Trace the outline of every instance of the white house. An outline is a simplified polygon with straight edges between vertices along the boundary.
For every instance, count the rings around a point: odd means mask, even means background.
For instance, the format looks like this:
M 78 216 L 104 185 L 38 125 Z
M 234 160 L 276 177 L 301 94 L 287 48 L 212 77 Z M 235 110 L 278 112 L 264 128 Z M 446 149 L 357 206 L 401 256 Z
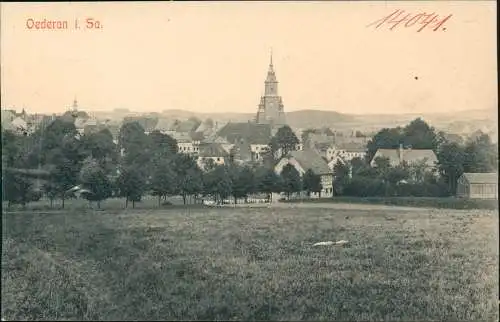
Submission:
M 333 172 L 332 173 L 334 172 L 335 165 L 339 162 L 345 165 L 346 163 L 346 162 L 343 158 L 338 155 L 336 155 L 330 160 L 329 160 L 328 165 L 329 169 Z
M 320 176 L 322 188 L 321 192 L 318 194 L 312 192 L 311 197 L 331 197 L 333 194 L 333 176 L 332 172 L 329 168 L 327 162 L 317 153 L 311 150 L 303 150 L 301 151 L 291 151 L 288 155 L 283 157 L 277 164 L 274 169 L 277 174 L 279 175 L 287 164 L 294 166 L 301 176 L 304 175 L 307 170 L 311 169 L 315 175 Z
M 259 161 L 261 161 L 263 157 L 262 158 L 262 154 L 263 154 L 269 150 L 269 146 L 266 144 L 250 144 L 251 152 L 254 160 Z
M 365 158 L 366 154 L 366 150 L 364 149 L 352 148 L 348 148 L 346 149 L 340 149 L 336 151 L 337 155 L 344 159 L 346 161 L 350 161 L 355 158 L 359 158 L 361 159 Z

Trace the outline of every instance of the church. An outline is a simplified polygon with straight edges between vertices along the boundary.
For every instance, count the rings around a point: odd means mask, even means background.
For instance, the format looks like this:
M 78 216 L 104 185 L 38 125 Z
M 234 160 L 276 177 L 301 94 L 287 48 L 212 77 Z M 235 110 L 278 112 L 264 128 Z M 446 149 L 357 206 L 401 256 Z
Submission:
M 278 83 L 273 64 L 272 55 L 271 53 L 269 66 L 264 86 L 264 93 L 261 97 L 256 116 L 254 120 L 243 123 L 235 123 L 231 122 L 225 125 L 217 134 L 231 143 L 238 142 L 242 140 L 250 144 L 259 145 L 268 144 L 273 136 L 281 126 L 286 125 L 284 107 L 281 96 L 278 95 Z
M 274 131 L 286 124 L 284 109 L 284 107 L 281 96 L 278 95 L 278 83 L 274 69 L 272 58 L 272 52 L 271 54 L 269 67 L 265 83 L 264 94 L 261 98 L 257 114 L 255 120 L 257 124 L 269 124 Z

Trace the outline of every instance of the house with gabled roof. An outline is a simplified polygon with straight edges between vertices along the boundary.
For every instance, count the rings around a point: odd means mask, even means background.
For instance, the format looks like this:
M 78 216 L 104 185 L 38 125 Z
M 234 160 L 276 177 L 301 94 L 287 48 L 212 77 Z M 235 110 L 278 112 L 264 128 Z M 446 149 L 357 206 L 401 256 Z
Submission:
M 200 143 L 198 155 L 197 160 L 198 167 L 203 170 L 205 170 L 205 166 L 209 159 L 216 165 L 223 165 L 228 163 L 230 155 L 222 146 L 221 144 L 217 143 Z
M 241 139 L 243 139 L 250 144 L 269 144 L 271 137 L 271 125 L 267 124 L 259 124 L 250 122 L 242 123 L 234 123 L 230 122 L 223 126 L 217 133 L 217 135 L 226 139 L 227 141 L 232 143 L 237 142 Z
M 498 173 L 463 173 L 460 177 L 457 182 L 457 197 L 463 198 L 480 199 L 498 199 Z
M 293 151 L 281 158 L 274 168 L 276 174 L 280 175 L 284 167 L 288 164 L 292 165 L 297 170 L 302 177 L 305 174 L 307 170 L 311 170 L 316 175 L 320 177 L 322 188 L 321 192 L 318 194 L 312 194 L 312 197 L 331 197 L 333 194 L 333 174 L 326 161 L 316 152 L 307 148 L 306 150 L 297 151 Z
M 236 163 L 241 164 L 247 163 L 253 161 L 252 151 L 251 149 L 251 145 L 243 139 L 240 140 L 240 141 L 235 144 L 234 145 L 230 150 L 230 156 L 232 160 Z
M 419 163 L 425 163 L 428 171 L 434 170 L 437 165 L 438 161 L 437 157 L 433 150 L 429 149 L 420 149 L 404 148 L 400 145 L 399 149 L 378 149 L 375 154 L 370 163 L 371 167 L 376 167 L 376 162 L 374 161 L 378 158 L 388 158 L 391 166 L 396 166 L 404 164 L 411 165 Z
M 27 135 L 30 130 L 28 123 L 21 117 L 19 116 L 15 118 L 10 122 L 11 126 L 11 127 L 14 131 L 15 132 Z

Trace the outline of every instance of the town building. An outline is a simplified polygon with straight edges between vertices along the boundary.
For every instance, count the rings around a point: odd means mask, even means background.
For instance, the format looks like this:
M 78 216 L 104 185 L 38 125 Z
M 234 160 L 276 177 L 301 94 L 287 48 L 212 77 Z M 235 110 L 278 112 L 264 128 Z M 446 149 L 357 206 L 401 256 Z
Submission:
M 411 166 L 412 165 L 420 163 L 424 163 L 427 167 L 426 166 L 426 171 L 431 171 L 435 170 L 438 160 L 436 155 L 433 150 L 429 149 L 421 149 L 403 148 L 402 143 L 398 149 L 378 149 L 375 154 L 370 163 L 371 167 L 376 167 L 376 158 L 388 158 L 391 166 L 396 166 L 406 164 Z
M 311 198 L 326 197 L 331 197 L 333 194 L 333 175 L 327 163 L 320 155 L 313 151 L 308 149 L 300 151 L 293 151 L 283 157 L 276 165 L 274 169 L 276 174 L 280 175 L 284 167 L 288 164 L 292 165 L 299 173 L 302 177 L 309 168 L 314 174 L 319 176 L 321 181 L 322 189 L 320 193 L 312 193 Z
M 457 182 L 457 197 L 463 198 L 478 199 L 498 199 L 498 173 L 463 173 L 460 177 Z
M 197 164 L 199 168 L 205 171 L 208 169 L 206 167 L 209 162 L 211 162 L 215 165 L 223 165 L 228 163 L 230 155 L 222 146 L 221 144 L 217 143 L 200 143 L 199 148 L 199 152 L 197 158 Z

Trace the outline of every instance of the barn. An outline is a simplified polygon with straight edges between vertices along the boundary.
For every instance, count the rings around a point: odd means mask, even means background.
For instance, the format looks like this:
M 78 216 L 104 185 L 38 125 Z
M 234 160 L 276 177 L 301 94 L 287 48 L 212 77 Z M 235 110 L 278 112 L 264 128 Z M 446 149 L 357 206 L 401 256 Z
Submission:
M 457 197 L 465 198 L 478 199 L 498 199 L 498 173 L 465 173 L 458 179 L 457 190 Z

